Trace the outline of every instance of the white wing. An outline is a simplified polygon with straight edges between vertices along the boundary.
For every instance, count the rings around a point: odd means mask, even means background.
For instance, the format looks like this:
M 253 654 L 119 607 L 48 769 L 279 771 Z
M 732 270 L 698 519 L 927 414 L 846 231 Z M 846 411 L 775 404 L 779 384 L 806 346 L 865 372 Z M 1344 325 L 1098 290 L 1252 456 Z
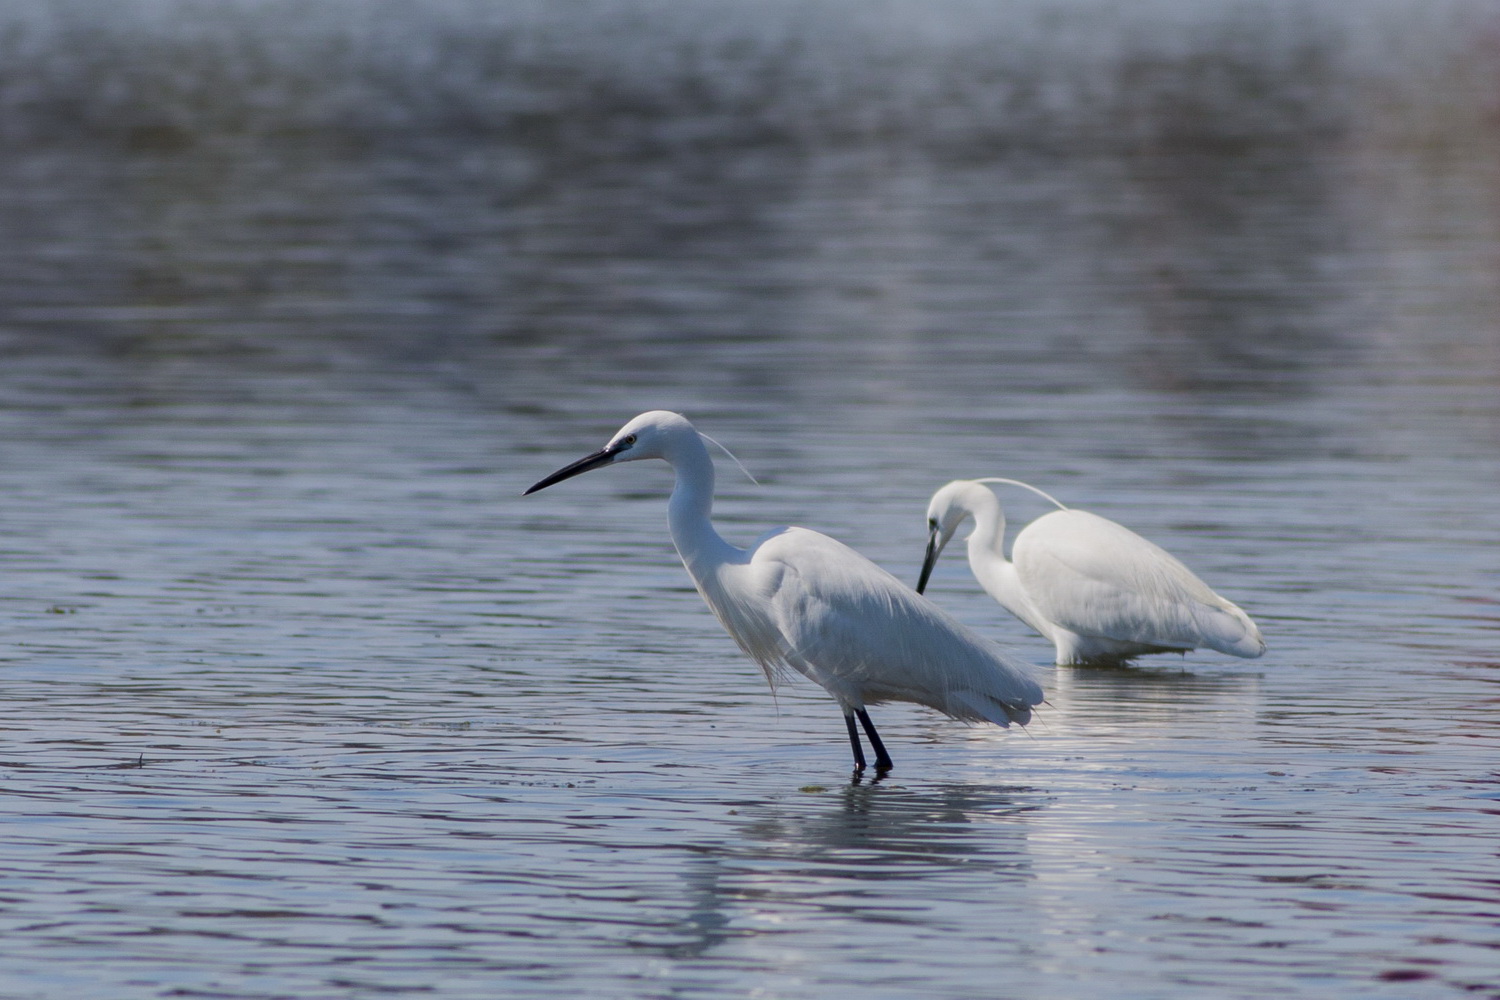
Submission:
M 801 528 L 783 528 L 768 535 L 751 548 L 747 564 L 732 568 L 721 589 L 730 600 L 747 608 L 764 607 L 766 620 L 780 638 L 779 660 L 816 680 L 847 707 L 897 700 L 925 704 L 958 719 L 1006 724 L 1029 721 L 1030 707 L 1043 701 L 1042 689 L 1024 673 L 1025 667 L 862 556 L 832 538 Z M 751 619 L 755 613 L 735 612 L 733 617 Z
M 1205 647 L 1244 657 L 1259 656 L 1266 648 L 1258 628 L 1241 609 L 1215 593 L 1171 554 L 1121 525 L 1083 510 L 1053 511 L 1035 521 L 1017 536 L 1011 555 L 1026 594 L 1044 617 L 1080 635 L 1179 649 Z

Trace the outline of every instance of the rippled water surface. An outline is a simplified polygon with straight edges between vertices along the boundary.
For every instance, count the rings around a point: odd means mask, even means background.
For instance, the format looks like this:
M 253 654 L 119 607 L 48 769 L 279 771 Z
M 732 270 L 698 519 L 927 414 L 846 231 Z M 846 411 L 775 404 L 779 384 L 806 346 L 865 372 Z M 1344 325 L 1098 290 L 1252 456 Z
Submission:
M 0 995 L 19 998 L 640 997 L 1500 997 L 1500 653 L 1500 104 L 1499 20 L 1489 3 L 715 3 L 293 3 L 136 0 L 113 6 L 16 0 L 0 16 Z M 1027 731 L 966 727 L 906 705 L 874 712 L 898 765 L 883 780 L 853 780 L 837 707 L 806 682 L 771 692 L 693 593 L 665 534 L 666 467 L 608 469 L 522 500 L 524 486 L 599 445 L 635 412 L 678 408 L 738 454 L 762 485 L 720 462 L 718 525 L 740 544 L 783 522 L 826 530 L 910 581 L 922 559 L 926 497 L 951 477 L 1017 476 L 1158 540 L 1261 622 L 1271 650 L 1256 662 L 1196 653 L 1117 670 L 1053 668 L 1048 647 L 981 593 L 956 552 L 935 573 L 934 599 L 1034 664 L 1049 700 Z M 1004 496 L 1014 523 L 1043 512 L 1025 493 Z

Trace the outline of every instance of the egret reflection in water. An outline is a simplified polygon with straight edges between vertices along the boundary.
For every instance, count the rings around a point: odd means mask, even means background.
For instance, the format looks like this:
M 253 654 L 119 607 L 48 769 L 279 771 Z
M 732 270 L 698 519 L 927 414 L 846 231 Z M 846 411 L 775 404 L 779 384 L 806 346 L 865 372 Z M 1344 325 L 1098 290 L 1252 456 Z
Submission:
M 877 782 L 853 782 L 827 789 L 816 788 L 767 804 L 740 810 L 745 834 L 769 853 L 809 865 L 808 873 L 853 879 L 920 878 L 932 867 L 973 865 L 996 872 L 1025 873 L 1025 813 L 1046 807 L 1046 793 L 1018 786 L 943 784 L 919 787 L 896 783 L 887 778 Z

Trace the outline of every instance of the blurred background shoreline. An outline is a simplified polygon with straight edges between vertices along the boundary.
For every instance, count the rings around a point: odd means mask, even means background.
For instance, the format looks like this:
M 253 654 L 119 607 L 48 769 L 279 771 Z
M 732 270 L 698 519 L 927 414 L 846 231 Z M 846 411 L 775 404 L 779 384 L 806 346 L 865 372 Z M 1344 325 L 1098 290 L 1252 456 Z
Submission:
M 605 342 L 668 364 L 715 358 L 713 343 L 782 338 L 908 340 L 971 333 L 936 323 L 923 299 L 993 282 L 965 317 L 1000 339 L 1040 310 L 1077 312 L 1046 346 L 1094 352 L 1157 388 L 1294 390 L 1299 368 L 1334 378 L 1353 355 L 1385 348 L 1493 380 L 1495 352 L 1448 329 L 1451 319 L 1497 321 L 1493 244 L 1500 227 L 1500 29 L 1487 3 L 1006 4 L 950 3 L 405 3 L 134 0 L 108 6 L 15 0 L 0 13 L 0 327 L 8 353 L 77 349 L 247 365 L 373 365 L 386 372 L 441 363 L 511 369 Z M 512 385 L 507 406 L 530 394 Z

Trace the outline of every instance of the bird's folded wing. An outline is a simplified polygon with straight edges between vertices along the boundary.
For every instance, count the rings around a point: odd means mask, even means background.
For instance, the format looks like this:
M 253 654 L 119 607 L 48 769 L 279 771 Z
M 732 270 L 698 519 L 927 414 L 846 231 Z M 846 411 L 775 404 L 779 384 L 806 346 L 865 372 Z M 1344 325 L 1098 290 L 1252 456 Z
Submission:
M 1026 593 L 1042 616 L 1077 634 L 1166 647 L 1187 648 L 1235 641 L 1250 624 L 1241 611 L 1218 595 L 1168 552 L 1113 521 L 1071 510 L 1067 519 L 1049 515 L 1056 522 L 1047 531 L 1025 534 L 1017 540 L 1013 557 Z
M 830 537 L 795 527 L 761 541 L 750 562 L 778 630 L 784 639 L 784 658 L 837 694 L 841 690 L 857 701 L 906 700 L 928 705 L 959 718 L 994 721 L 1022 720 L 1023 710 L 1043 700 L 1040 687 L 1025 674 L 1026 667 L 922 598 L 890 574 Z

